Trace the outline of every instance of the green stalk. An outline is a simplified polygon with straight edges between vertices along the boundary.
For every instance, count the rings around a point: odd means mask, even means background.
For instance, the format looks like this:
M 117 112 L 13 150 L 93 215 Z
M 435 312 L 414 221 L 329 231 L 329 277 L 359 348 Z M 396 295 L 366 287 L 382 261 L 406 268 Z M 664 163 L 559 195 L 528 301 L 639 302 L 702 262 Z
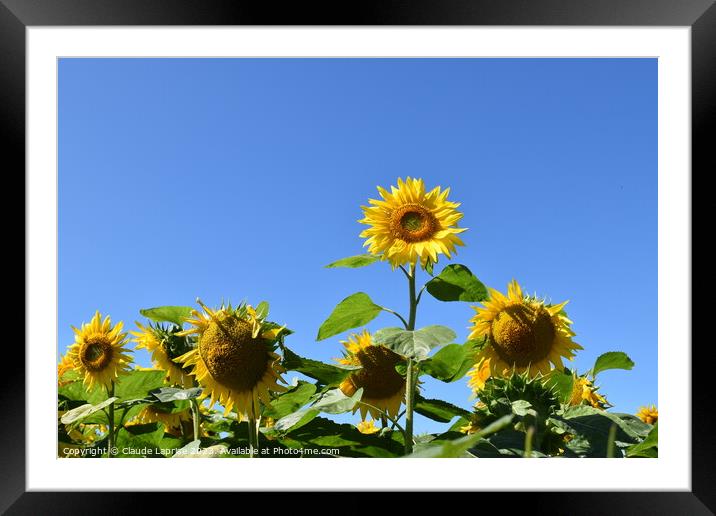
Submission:
M 413 423 L 414 401 L 413 363 L 412 359 L 408 359 L 406 379 L 406 411 L 405 416 L 406 420 L 405 425 L 405 454 L 407 455 L 412 453 L 413 447 Z
M 249 417 L 248 424 L 249 440 L 250 454 L 250 458 L 255 458 L 255 450 L 257 447 L 256 439 L 257 441 L 256 425 L 256 421 L 253 415 Z
M 532 443 L 534 435 L 535 430 L 535 426 L 530 426 L 527 430 L 525 440 L 525 445 L 524 458 L 532 458 Z
M 191 406 L 193 425 L 193 441 L 199 440 L 199 433 L 200 415 L 198 403 L 195 398 L 191 398 Z
M 114 456 L 113 450 L 115 445 L 114 424 L 114 401 L 108 406 L 108 425 L 109 429 L 108 444 L 108 457 L 110 458 Z M 108 393 L 108 397 L 114 397 L 115 385 L 113 379 L 110 382 L 110 388 Z
M 405 425 L 405 454 L 407 455 L 413 452 L 413 423 L 415 392 L 415 378 L 414 363 L 411 357 L 407 361 L 406 382 L 406 411 L 405 416 L 406 420 Z M 411 331 L 415 329 L 415 325 L 417 309 L 417 304 L 415 282 L 416 278 L 416 264 L 411 264 L 408 275 L 410 308 L 407 329 Z
M 614 458 L 615 452 L 615 446 L 616 432 L 617 428 L 616 424 L 611 424 L 608 435 L 607 447 L 606 458 Z
M 411 264 L 410 271 L 408 276 L 409 288 L 410 311 L 409 313 L 408 330 L 415 330 L 416 314 L 417 310 L 416 287 L 416 268 L 415 264 Z

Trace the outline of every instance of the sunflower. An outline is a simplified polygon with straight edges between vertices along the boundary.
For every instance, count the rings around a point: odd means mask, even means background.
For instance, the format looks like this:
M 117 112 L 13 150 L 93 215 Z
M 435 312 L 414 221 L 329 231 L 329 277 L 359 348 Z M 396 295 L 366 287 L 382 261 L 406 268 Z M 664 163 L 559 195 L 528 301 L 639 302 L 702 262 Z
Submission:
M 181 412 L 175 413 L 164 412 L 152 405 L 146 405 L 132 420 L 124 425 L 128 426 L 153 423 L 157 422 L 163 424 L 165 428 L 165 432 L 176 436 L 180 436 L 182 432 L 182 423 L 191 421 L 191 410 L 187 409 Z
M 573 387 L 571 397 L 569 401 L 569 405 L 574 406 L 582 404 L 585 400 L 590 405 L 595 408 L 603 409 L 608 406 L 611 406 L 604 397 L 596 392 L 599 389 L 594 386 L 592 382 L 585 377 L 581 376 L 574 376 Z
M 109 391 L 114 380 L 129 371 L 129 365 L 132 361 L 132 357 L 126 353 L 131 351 L 123 347 L 126 342 L 127 333 L 122 333 L 123 324 L 121 321 L 112 327 L 110 317 L 106 316 L 102 321 L 100 311 L 97 311 L 89 324 L 83 323 L 80 329 L 72 326 L 75 336 L 75 341 L 68 350 L 76 371 L 84 376 L 84 385 L 90 390 L 97 384 L 102 385 Z
M 584 348 L 571 340 L 574 335 L 570 328 L 571 322 L 562 311 L 567 302 L 551 306 L 538 299 L 523 296 L 521 288 L 514 279 L 509 285 L 507 296 L 493 289 L 489 289 L 490 297 L 484 304 L 485 308 L 473 307 L 477 313 L 471 320 L 473 325 L 468 339 L 485 339 L 485 345 L 475 356 L 475 364 L 469 373 L 470 379 L 469 384 L 476 393 L 484 387 L 486 379 L 492 376 L 504 376 L 514 370 L 518 373 L 528 372 L 530 377 L 549 373 L 552 364 L 559 369 L 563 369 L 562 357 L 572 360 L 575 350 Z
M 188 351 L 191 347 L 186 337 L 177 336 L 177 328 L 170 329 L 160 325 L 153 325 L 145 326 L 136 321 L 139 331 L 130 331 L 137 343 L 136 349 L 146 349 L 150 352 L 155 367 L 166 372 L 166 382 L 172 385 L 178 385 L 186 389 L 193 386 L 193 380 L 189 373 L 173 360 Z
M 60 361 L 57 366 L 57 370 L 58 386 L 64 386 L 72 380 L 63 379 L 64 375 L 69 372 L 74 370 L 74 362 L 69 354 L 65 354 Z
M 439 186 L 426 193 L 423 180 L 408 177 L 404 183 L 399 177 L 397 187 L 391 187 L 391 193 L 379 186 L 377 188 L 383 200 L 368 199 L 371 206 L 362 206 L 365 217 L 357 222 L 371 226 L 359 235 L 367 239 L 363 246 L 368 246 L 369 252 L 375 255 L 381 255 L 390 262 L 393 268 L 406 263 L 415 264 L 419 258 L 424 268 L 429 262 L 436 263 L 439 254 L 445 254 L 449 259 L 456 250 L 455 245 L 464 245 L 457 235 L 467 229 L 456 227 L 463 214 L 456 210 L 461 204 L 447 201 L 450 189 L 441 190 Z
M 365 421 L 367 413 L 371 415 L 374 419 L 380 417 L 382 411 L 394 417 L 398 416 L 400 407 L 405 397 L 405 380 L 395 369 L 396 365 L 403 361 L 403 357 L 384 346 L 376 344 L 366 329 L 362 334 L 354 334 L 346 341 L 341 342 L 346 349 L 343 358 L 337 361 L 344 365 L 358 366 L 362 368 L 350 374 L 339 386 L 340 390 L 347 396 L 353 396 L 358 389 L 363 388 L 362 400 L 354 408 L 353 413 L 360 409 L 361 419 Z
M 271 401 L 271 392 L 282 392 L 287 389 L 276 382 L 283 380 L 279 374 L 286 371 L 278 362 L 281 357 L 275 353 L 277 339 L 284 329 L 262 319 L 250 305 L 242 305 L 235 309 L 230 306 L 213 310 L 200 303 L 204 312 L 193 310 L 187 321 L 194 327 L 175 334 L 179 336 L 198 334 L 198 347 L 175 359 L 185 368 L 193 366 L 192 374 L 203 388 L 202 398 L 211 395 L 211 405 L 218 401 L 224 407 L 226 416 L 234 407 L 238 415 L 259 419 L 261 403 L 268 405 Z
M 645 423 L 652 425 L 658 421 L 658 411 L 656 405 L 653 405 L 640 408 L 636 415 L 640 419 Z

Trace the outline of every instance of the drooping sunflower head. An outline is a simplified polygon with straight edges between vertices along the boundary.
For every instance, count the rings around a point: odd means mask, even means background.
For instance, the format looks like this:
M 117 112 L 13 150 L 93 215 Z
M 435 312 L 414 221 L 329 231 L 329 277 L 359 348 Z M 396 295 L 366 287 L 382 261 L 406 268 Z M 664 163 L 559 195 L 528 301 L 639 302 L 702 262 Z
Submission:
M 354 412 L 360 409 L 361 419 L 365 420 L 368 413 L 375 419 L 381 417 L 381 411 L 385 412 L 394 417 L 398 416 L 400 407 L 405 397 L 405 380 L 395 368 L 404 358 L 383 345 L 375 344 L 369 332 L 365 330 L 362 334 L 354 334 L 346 341 L 342 342 L 345 348 L 344 357 L 337 361 L 343 365 L 360 366 L 361 368 L 350 374 L 339 386 L 342 392 L 348 396 L 353 396 L 359 388 L 363 389 L 361 400 L 354 408 Z
M 568 404 L 572 406 L 583 404 L 585 403 L 595 408 L 602 409 L 611 406 L 605 398 L 597 392 L 598 390 L 591 381 L 584 376 L 574 376 L 572 392 L 571 397 Z
M 182 330 L 176 326 L 169 327 L 159 324 L 149 324 L 147 327 L 136 321 L 139 331 L 130 331 L 137 343 L 136 349 L 147 349 L 151 354 L 154 367 L 166 371 L 166 380 L 169 384 L 178 385 L 185 389 L 193 386 L 193 379 L 185 368 L 173 360 L 193 349 L 194 347 L 189 337 L 176 335 Z
M 476 393 L 484 387 L 486 379 L 492 376 L 505 376 L 514 371 L 519 373 L 527 371 L 533 377 L 540 373 L 547 374 L 553 365 L 560 370 L 564 368 L 562 358 L 573 359 L 575 350 L 583 348 L 572 340 L 571 322 L 564 313 L 563 309 L 567 302 L 556 305 L 548 305 L 542 300 L 523 295 L 520 285 L 514 280 L 509 284 L 507 296 L 493 289 L 489 289 L 490 298 L 484 302 L 484 307 L 473 307 L 477 313 L 471 320 L 473 324 L 469 338 L 476 340 L 485 339 L 485 346 L 476 354 L 474 367 L 470 372 L 469 384 Z
M 178 412 L 166 412 L 162 410 L 154 405 L 147 405 L 133 418 L 124 425 L 128 426 L 146 424 L 158 422 L 163 424 L 165 428 L 165 432 L 177 436 L 181 435 L 182 431 L 182 424 L 191 421 L 191 413 L 190 409 Z
M 655 404 L 654 405 L 646 406 L 640 408 L 636 415 L 645 423 L 652 425 L 658 421 L 658 410 Z
M 279 363 L 280 357 L 275 351 L 277 341 L 286 330 L 265 320 L 252 306 L 243 304 L 236 308 L 223 306 L 217 310 L 213 310 L 200 303 L 203 311 L 194 310 L 191 317 L 186 321 L 194 326 L 175 335 L 182 336 L 194 334 L 198 336 L 197 347 L 176 359 L 184 368 L 193 367 L 191 372 L 203 389 L 202 397 L 211 396 L 211 406 L 217 401 L 224 406 L 226 415 L 234 408 L 239 416 L 259 418 L 261 403 L 268 405 L 271 401 L 271 392 L 284 392 L 286 388 L 278 384 L 285 369 Z
M 362 232 L 360 236 L 367 239 L 364 245 L 368 247 L 370 253 L 381 256 L 389 261 L 394 268 L 404 264 L 420 262 L 425 267 L 428 262 L 437 263 L 439 253 L 449 257 L 456 252 L 456 245 L 464 245 L 457 235 L 467 229 L 458 227 L 458 222 L 464 215 L 457 210 L 460 204 L 448 201 L 449 188 L 442 190 L 438 186 L 427 193 L 423 180 L 408 177 L 405 182 L 399 177 L 397 187 L 391 186 L 391 193 L 379 186 L 377 187 L 382 199 L 369 199 L 370 206 L 361 206 L 365 217 L 358 222 L 371 226 Z
M 73 326 L 72 328 L 75 333 L 75 341 L 68 350 L 68 354 L 71 358 L 74 368 L 83 378 L 84 385 L 91 390 L 97 385 L 102 385 L 109 391 L 112 381 L 129 371 L 129 365 L 132 361 L 132 357 L 126 353 L 131 351 L 123 347 L 126 343 L 127 334 L 122 332 L 123 325 L 121 321 L 113 327 L 109 316 L 102 319 L 98 310 L 89 323 L 83 323 L 79 329 Z

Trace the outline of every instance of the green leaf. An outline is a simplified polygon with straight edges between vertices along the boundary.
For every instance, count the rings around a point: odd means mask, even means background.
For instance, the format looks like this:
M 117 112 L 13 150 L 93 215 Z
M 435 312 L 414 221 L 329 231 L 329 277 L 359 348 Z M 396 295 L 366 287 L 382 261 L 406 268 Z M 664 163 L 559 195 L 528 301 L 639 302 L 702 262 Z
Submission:
M 470 412 L 457 406 L 439 399 L 427 399 L 417 394 L 414 408 L 416 412 L 424 416 L 439 422 L 447 423 L 457 416 L 468 418 L 470 417 Z
M 160 446 L 164 433 L 164 425 L 160 423 L 152 423 L 148 424 L 127 426 L 119 429 L 116 442 L 117 452 L 117 456 L 122 457 L 163 457 L 160 450 Z
M 536 411 L 532 408 L 532 404 L 526 400 L 516 400 L 511 403 L 512 412 L 516 415 L 522 417 L 527 415 L 531 415 L 536 417 Z
M 266 435 L 282 434 L 286 434 L 303 426 L 308 423 L 317 416 L 320 412 L 319 410 L 311 409 L 302 409 L 285 416 L 276 421 L 273 427 L 268 429 L 262 429 Z
M 185 441 L 183 439 L 174 436 L 170 434 L 165 434 L 160 442 L 160 449 L 162 453 L 165 457 L 169 457 L 173 456 L 178 449 L 180 449 Z
M 658 422 L 657 422 L 643 441 L 627 448 L 626 453 L 627 457 L 639 457 L 654 458 L 658 457 Z
M 123 423 L 128 421 L 138 414 L 148 404 L 145 402 L 137 402 L 125 407 L 124 402 L 115 402 L 114 419 L 115 428 L 120 427 Z M 108 420 L 108 415 L 103 412 L 95 412 L 82 421 L 86 424 L 107 424 Z
M 632 427 L 617 416 L 606 411 L 584 405 L 569 407 L 560 415 L 553 416 L 549 420 L 552 424 L 573 434 L 574 438 L 566 444 L 566 447 L 579 456 L 594 457 L 606 457 L 610 429 L 613 424 L 617 425 L 616 441 L 627 443 L 634 443 L 640 439 Z
M 288 370 L 294 370 L 316 380 L 322 384 L 331 386 L 340 384 L 347 376 L 361 367 L 344 366 L 327 364 L 319 361 L 302 357 L 294 353 L 287 348 L 284 348 L 282 365 Z
M 146 397 L 150 392 L 163 386 L 166 372 L 159 370 L 134 370 L 125 375 L 121 376 L 116 380 L 115 389 L 115 395 L 122 401 Z
M 322 395 L 320 399 L 315 404 L 311 406 L 311 409 L 316 409 L 322 412 L 332 414 L 340 414 L 350 411 L 361 398 L 363 391 L 361 387 L 350 397 L 346 396 L 340 389 L 336 388 L 328 391 Z
M 592 376 L 595 377 L 600 372 L 612 369 L 619 369 L 630 370 L 634 367 L 635 363 L 630 359 L 626 353 L 622 352 L 608 352 L 601 355 L 596 359 L 592 372 Z
M 261 301 L 256 307 L 255 310 L 258 318 L 261 319 L 265 319 L 269 314 L 269 303 L 265 301 Z
M 414 453 L 408 456 L 410 458 L 452 458 L 465 456 L 469 449 L 487 436 L 506 428 L 511 424 L 513 415 L 506 415 L 492 423 L 482 430 L 471 435 L 454 440 L 439 443 Z
M 186 319 L 190 314 L 192 310 L 192 307 L 184 306 L 162 306 L 145 309 L 140 309 L 140 314 L 156 322 L 169 322 L 181 327 Z
M 381 260 L 380 256 L 368 254 L 362 254 L 341 259 L 324 266 L 327 268 L 336 268 L 340 267 L 355 268 L 363 267 Z
M 186 389 L 182 389 L 171 387 L 163 387 L 151 391 L 150 394 L 161 402 L 168 402 L 186 400 L 197 398 L 201 395 L 203 389 L 197 387 Z
M 279 419 L 287 415 L 296 411 L 307 404 L 316 391 L 316 385 L 305 382 L 300 382 L 296 387 L 281 395 L 271 403 L 264 413 L 264 415 L 275 419 Z
M 107 393 L 104 388 L 97 385 L 90 391 L 87 390 L 81 381 L 77 381 L 58 387 L 58 395 L 69 400 L 80 401 L 85 401 L 91 404 L 96 404 L 106 399 Z
M 478 280 L 466 266 L 458 264 L 453 264 L 445 267 L 440 274 L 429 281 L 426 285 L 427 290 L 432 296 L 441 301 L 454 301 L 477 302 L 484 301 L 488 296 L 487 290 L 484 284 Z
M 335 308 L 331 314 L 323 323 L 320 327 L 318 333 L 317 340 L 320 341 L 343 332 L 349 329 L 355 328 L 366 324 L 377 317 L 382 310 L 380 306 L 375 304 L 368 295 L 362 292 L 358 292 L 342 300 Z
M 444 326 L 432 325 L 415 331 L 405 330 L 401 330 L 398 328 L 387 328 L 379 331 L 374 334 L 374 342 L 382 344 L 399 354 L 403 356 L 417 360 L 424 360 L 428 355 L 431 349 L 451 342 L 455 339 L 456 335 L 451 329 Z
M 64 424 L 69 424 L 77 422 L 105 408 L 118 399 L 117 397 L 111 397 L 106 400 L 98 404 L 86 404 L 68 411 L 61 417 L 61 422 Z
M 641 438 L 645 438 L 650 432 L 653 428 L 653 426 L 642 421 L 638 417 L 631 414 L 610 412 L 612 415 L 617 417 L 623 421 L 623 423 L 630 427 L 637 436 Z
M 456 381 L 464 377 L 473 365 L 477 342 L 473 341 L 469 341 L 464 344 L 449 344 L 437 351 L 434 356 L 424 361 L 421 366 L 421 370 L 432 377 L 444 382 L 448 383 Z
M 332 389 L 325 393 L 310 407 L 298 410 L 279 419 L 272 428 L 265 429 L 263 433 L 267 435 L 286 434 L 301 427 L 311 421 L 322 412 L 333 414 L 338 414 L 346 412 L 352 409 L 362 396 L 363 388 L 356 390 L 353 396 L 349 397 L 344 394 L 340 389 Z
M 291 448 L 318 449 L 330 448 L 339 450 L 339 457 L 396 457 L 402 455 L 404 448 L 404 443 L 401 432 L 388 432 L 370 435 L 362 434 L 353 425 L 337 423 L 329 419 L 321 417 L 317 417 L 306 424 L 297 429 L 291 431 L 288 437 L 281 438 L 280 442 Z M 322 456 L 320 455 L 303 455 L 307 456 Z M 298 457 L 298 454 L 290 456 Z
M 544 381 L 546 387 L 553 390 L 561 403 L 568 403 L 571 398 L 574 384 L 574 377 L 572 373 L 556 369 L 545 376 Z

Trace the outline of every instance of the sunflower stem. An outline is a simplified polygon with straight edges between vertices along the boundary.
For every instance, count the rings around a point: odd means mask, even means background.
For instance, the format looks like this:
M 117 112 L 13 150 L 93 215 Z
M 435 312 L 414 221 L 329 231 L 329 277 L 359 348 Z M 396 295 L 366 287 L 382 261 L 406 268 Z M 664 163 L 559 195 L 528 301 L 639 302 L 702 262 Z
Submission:
M 412 453 L 413 445 L 413 417 L 414 393 L 413 370 L 413 363 L 412 359 L 408 359 L 407 365 L 406 384 L 406 391 L 405 432 L 405 454 L 407 455 Z
M 199 426 L 200 422 L 199 407 L 196 398 L 191 398 L 191 406 L 193 426 L 193 441 L 199 440 Z
M 607 445 L 606 458 L 614 458 L 616 433 L 617 428 L 616 424 L 611 424 L 608 435 Z
M 407 358 L 406 383 L 406 400 L 405 423 L 405 454 L 407 455 L 413 452 L 413 419 L 415 391 L 414 364 L 412 358 Z M 411 331 L 415 329 L 417 307 L 416 288 L 416 264 L 412 262 L 408 276 L 410 309 L 407 330 Z
M 249 457 L 254 459 L 255 454 L 257 435 L 256 431 L 257 429 L 256 421 L 252 414 L 248 420 L 249 444 Z
M 415 329 L 416 315 L 417 310 L 416 287 L 416 268 L 415 264 L 411 264 L 410 271 L 408 275 L 409 291 L 410 310 L 409 314 L 408 327 L 407 329 L 411 331 Z
M 110 458 L 114 456 L 115 437 L 114 432 L 114 401 L 108 406 L 108 427 L 109 431 L 108 440 L 108 457 Z M 110 398 L 114 396 L 115 387 L 114 380 L 110 380 L 110 386 L 108 396 Z
M 535 430 L 535 426 L 530 426 L 527 430 L 525 438 L 524 453 L 524 458 L 532 458 L 532 444 Z

